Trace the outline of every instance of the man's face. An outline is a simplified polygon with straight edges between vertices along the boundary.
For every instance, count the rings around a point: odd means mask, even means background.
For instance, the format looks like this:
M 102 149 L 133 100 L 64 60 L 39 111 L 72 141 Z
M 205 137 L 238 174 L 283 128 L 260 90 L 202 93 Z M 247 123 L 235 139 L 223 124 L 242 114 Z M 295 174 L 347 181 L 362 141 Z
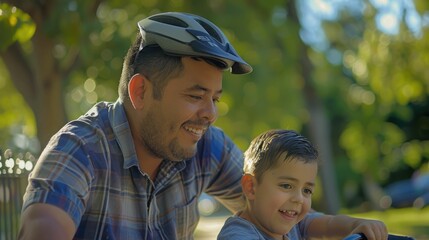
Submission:
M 276 167 L 270 169 L 263 174 L 260 182 L 255 185 L 254 194 L 254 199 L 250 201 L 252 221 L 257 227 L 269 235 L 273 237 L 277 238 L 289 232 L 298 222 L 302 220 L 311 208 L 311 198 L 317 173 L 317 163 L 307 163 L 294 159 L 283 161 L 284 156 L 281 156 Z
M 152 89 L 148 88 L 148 97 L 145 96 L 144 117 L 140 125 L 140 137 L 147 150 L 156 157 L 177 161 L 189 158 L 195 156 L 197 143 L 201 138 L 211 124 L 216 120 L 217 112 L 216 103 L 221 96 L 222 88 L 222 71 L 209 64 L 202 60 L 198 60 L 187 57 L 181 58 L 184 66 L 183 72 L 177 76 L 169 80 L 164 89 L 162 98 L 158 100 L 154 99 L 152 93 Z

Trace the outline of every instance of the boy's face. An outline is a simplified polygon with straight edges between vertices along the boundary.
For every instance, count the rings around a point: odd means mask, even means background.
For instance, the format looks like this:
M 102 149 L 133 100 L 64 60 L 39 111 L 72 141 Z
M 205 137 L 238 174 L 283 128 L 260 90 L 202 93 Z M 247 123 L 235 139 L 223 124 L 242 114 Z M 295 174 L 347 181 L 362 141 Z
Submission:
M 260 182 L 256 182 L 256 178 L 252 177 L 254 183 L 253 194 L 246 194 L 250 202 L 249 220 L 257 226 L 261 230 L 272 237 L 277 238 L 289 232 L 295 224 L 301 221 L 311 208 L 311 198 L 317 174 L 318 167 L 316 162 L 312 163 L 307 163 L 294 159 L 283 161 L 284 157 L 282 154 L 276 166 L 268 170 L 263 174 Z

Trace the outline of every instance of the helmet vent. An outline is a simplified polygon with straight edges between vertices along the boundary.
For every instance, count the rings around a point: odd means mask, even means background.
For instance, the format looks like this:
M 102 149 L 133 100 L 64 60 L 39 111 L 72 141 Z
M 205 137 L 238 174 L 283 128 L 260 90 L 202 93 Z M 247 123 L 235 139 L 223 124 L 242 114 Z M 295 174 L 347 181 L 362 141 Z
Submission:
M 208 32 L 210 36 L 214 38 L 221 43 L 223 42 L 221 37 L 215 29 L 211 26 L 205 22 L 200 20 L 197 20 L 198 23 Z
M 160 16 L 156 16 L 150 17 L 151 20 L 163 23 L 180 27 L 187 28 L 188 26 L 189 25 L 185 22 L 175 17 L 162 15 L 158 15 Z

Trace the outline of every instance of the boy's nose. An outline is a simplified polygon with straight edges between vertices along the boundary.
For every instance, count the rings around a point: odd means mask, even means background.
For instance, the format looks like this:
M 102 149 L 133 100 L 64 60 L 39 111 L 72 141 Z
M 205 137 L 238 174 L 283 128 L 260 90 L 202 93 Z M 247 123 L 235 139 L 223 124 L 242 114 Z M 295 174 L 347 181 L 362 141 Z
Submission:
M 297 203 L 302 204 L 304 201 L 304 197 L 302 192 L 300 191 L 295 191 L 295 193 L 292 198 L 292 201 Z

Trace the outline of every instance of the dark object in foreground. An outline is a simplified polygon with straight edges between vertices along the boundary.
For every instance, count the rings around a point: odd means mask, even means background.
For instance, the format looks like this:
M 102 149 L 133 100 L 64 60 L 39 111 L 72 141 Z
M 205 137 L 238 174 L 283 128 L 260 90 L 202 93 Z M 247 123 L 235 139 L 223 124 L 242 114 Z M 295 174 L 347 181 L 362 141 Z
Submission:
M 399 235 L 389 234 L 388 239 L 389 240 L 416 240 L 412 237 Z M 362 234 L 352 234 L 343 239 L 344 240 L 367 240 L 367 238 Z

